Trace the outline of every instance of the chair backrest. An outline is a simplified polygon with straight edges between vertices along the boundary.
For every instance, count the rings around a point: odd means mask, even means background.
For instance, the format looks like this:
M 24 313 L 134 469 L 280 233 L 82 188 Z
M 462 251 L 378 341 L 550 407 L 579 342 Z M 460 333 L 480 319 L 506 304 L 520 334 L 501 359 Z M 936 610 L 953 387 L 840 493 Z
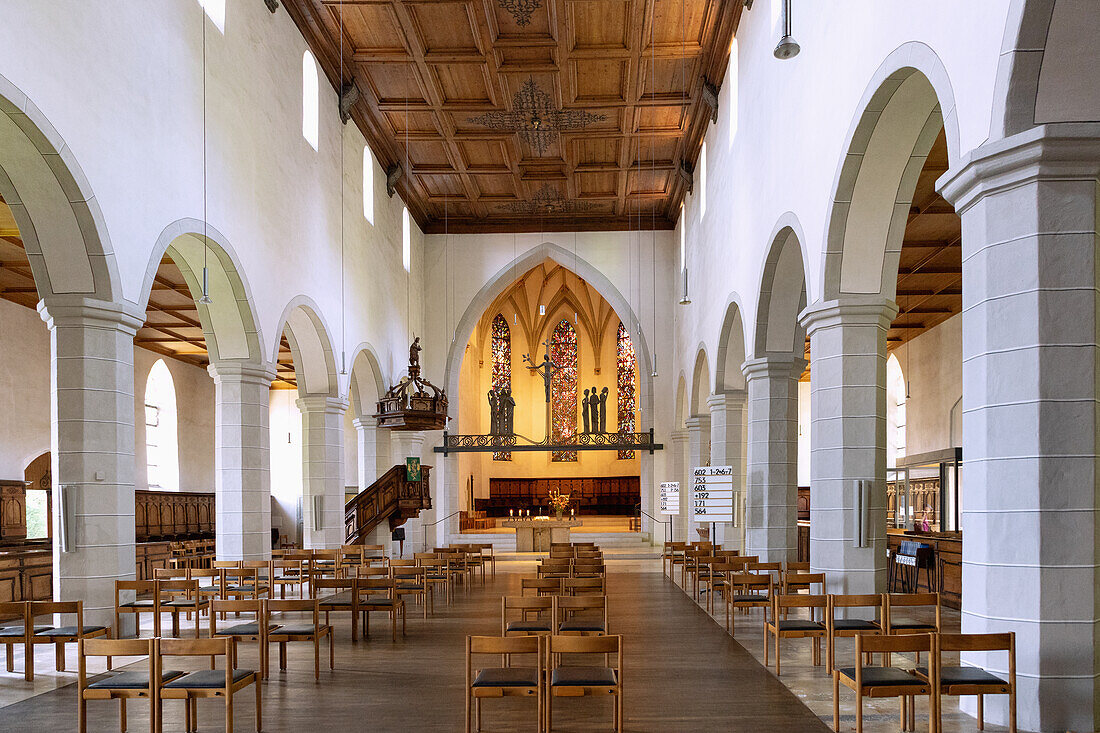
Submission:
M 542 638 L 538 636 L 519 636 L 507 637 L 485 636 L 466 636 L 466 648 L 467 658 L 473 654 L 538 654 L 541 661 L 541 648 L 543 644 Z
M 934 623 L 937 630 L 941 629 L 941 599 L 939 593 L 915 593 L 905 594 L 889 593 L 884 595 L 884 614 L 888 628 L 893 620 L 893 608 L 935 607 L 935 618 Z
M 354 570 L 354 577 L 359 579 L 368 578 L 384 578 L 389 576 L 390 572 L 389 567 L 358 566 Z
M 265 571 L 269 569 L 269 561 L 242 561 L 240 567 L 243 569 L 249 569 L 256 570 L 258 575 L 261 570 Z
M 859 659 L 861 653 L 888 653 L 927 652 L 931 654 L 935 648 L 935 634 L 883 635 L 873 635 L 861 634 L 856 636 L 856 658 Z
M 828 604 L 828 597 L 823 594 L 777 594 L 773 596 L 773 607 L 779 610 L 793 608 L 826 608 Z M 810 614 L 813 615 L 812 609 Z
M 83 628 L 83 601 L 33 601 L 28 603 L 27 611 L 29 620 L 33 623 L 34 618 L 45 615 L 60 614 L 73 614 L 75 618 L 75 625 L 79 633 Z
M 785 569 L 787 572 L 810 573 L 810 563 L 803 561 L 787 561 Z
M 212 569 L 229 569 L 238 568 L 240 565 L 240 561 L 227 561 L 213 560 L 210 564 Z
M 270 624 L 272 615 L 278 613 L 297 613 L 308 612 L 312 614 L 312 623 L 316 629 L 319 625 L 319 601 L 315 598 L 309 599 L 270 599 L 262 601 L 264 624 Z
M 585 595 L 565 596 L 554 596 L 555 606 L 560 618 L 572 612 L 596 610 L 602 612 L 606 620 L 607 610 L 607 597 L 603 595 Z
M 123 639 L 112 639 L 104 637 L 83 638 L 79 643 L 78 655 L 86 657 L 107 657 L 150 656 L 153 652 L 153 638 Z
M 547 652 L 552 655 L 567 654 L 615 654 L 615 662 L 612 666 L 616 669 L 622 669 L 622 635 L 581 636 L 561 635 L 551 635 L 547 641 Z
M 829 594 L 827 617 L 831 621 L 836 615 L 833 609 L 842 608 L 874 608 L 876 617 L 881 618 L 884 612 L 884 600 L 882 594 Z
M 782 563 L 778 562 L 751 562 L 744 565 L 747 572 L 760 574 L 765 573 L 775 573 L 774 578 L 778 579 L 782 571 Z
M 146 595 L 153 597 L 157 597 L 157 585 L 155 580 L 115 580 L 115 594 L 116 606 L 120 605 L 120 591 L 134 591 L 137 596 Z M 4 613 L 0 610 L 0 614 Z
M 316 597 L 321 595 L 321 590 L 331 590 L 337 593 L 347 591 L 354 591 L 357 581 L 355 578 L 340 578 L 336 579 L 328 578 L 327 579 L 317 578 L 311 584 L 312 595 Z
M 11 620 L 18 619 L 26 625 L 28 611 L 27 602 L 6 601 L 8 602 L 0 602 L 0 619 Z
M 958 652 L 973 651 L 1010 651 L 1010 665 L 1014 657 L 1014 650 L 1015 632 L 1005 632 L 1003 633 L 964 634 L 956 634 L 940 633 L 937 638 L 940 651 Z
M 570 595 L 583 594 L 581 595 L 596 594 L 606 595 L 606 582 L 604 577 L 600 576 L 593 576 L 591 577 L 572 577 L 562 579 L 562 585 L 563 593 Z
M 187 579 L 189 576 L 189 570 L 186 568 L 154 568 L 154 579 Z
M 199 581 L 191 579 L 159 579 L 155 581 L 156 587 L 156 593 L 162 600 L 179 596 L 185 596 L 189 598 L 194 598 L 198 596 Z
M 271 566 L 273 571 L 275 570 L 292 570 L 300 575 L 302 571 L 302 561 L 299 559 L 283 559 L 279 560 L 273 560 Z M 271 574 L 276 575 L 274 572 Z
M 735 549 L 718 549 L 713 551 L 713 555 L 719 557 L 723 557 L 723 558 L 740 556 L 740 551 Z
M 396 588 L 397 582 L 394 578 L 386 577 L 366 577 L 364 578 L 357 578 L 355 586 L 355 592 L 361 595 L 365 593 L 370 594 L 382 590 L 386 591 L 387 597 L 392 598 Z
M 554 598 L 550 596 L 501 596 L 501 604 L 502 622 L 506 622 L 509 610 L 519 610 L 525 613 L 527 612 L 536 611 L 540 612 L 544 611 L 551 612 L 553 608 L 553 604 Z
M 553 595 L 561 593 L 562 587 L 562 579 L 558 578 L 521 578 L 521 594 L 523 594 L 529 589 L 535 590 L 536 595 L 548 594 Z
M 783 576 L 782 582 L 784 587 L 788 588 L 792 586 L 799 587 L 809 587 L 815 584 L 820 585 L 823 589 L 825 582 L 825 573 L 796 572 L 788 570 Z
M 729 576 L 729 582 L 732 587 L 741 588 L 751 593 L 756 593 L 760 591 L 766 591 L 770 598 L 773 593 L 773 581 L 769 575 L 761 575 L 753 573 L 732 572 Z

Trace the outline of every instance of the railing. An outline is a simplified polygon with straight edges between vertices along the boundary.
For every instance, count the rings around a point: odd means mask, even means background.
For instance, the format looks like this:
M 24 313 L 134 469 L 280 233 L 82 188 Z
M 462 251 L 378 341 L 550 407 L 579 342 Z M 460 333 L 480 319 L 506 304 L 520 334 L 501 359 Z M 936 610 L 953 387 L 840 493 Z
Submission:
M 648 518 L 653 522 L 664 525 L 664 532 L 665 542 L 672 542 L 672 525 L 671 520 L 659 520 L 643 510 L 639 510 L 640 514 Z
M 366 536 L 384 521 L 388 521 L 391 532 L 411 517 L 416 517 L 421 509 L 431 509 L 431 501 L 429 487 L 430 466 L 421 466 L 421 478 L 417 481 L 407 481 L 406 465 L 394 465 L 372 484 L 345 504 L 345 535 L 347 544 L 363 544 Z
M 427 542 L 428 528 L 437 526 L 439 523 L 444 522 L 458 515 L 462 514 L 462 510 L 456 511 L 443 518 L 431 523 L 422 525 L 422 551 L 427 552 L 429 546 Z

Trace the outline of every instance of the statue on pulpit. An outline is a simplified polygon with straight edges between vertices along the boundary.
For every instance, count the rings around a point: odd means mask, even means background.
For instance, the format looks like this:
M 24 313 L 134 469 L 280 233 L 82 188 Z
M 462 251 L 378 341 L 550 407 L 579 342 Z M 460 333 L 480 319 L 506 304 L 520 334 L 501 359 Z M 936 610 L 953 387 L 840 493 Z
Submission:
M 420 339 L 419 337 L 415 337 L 413 342 L 410 346 L 409 364 L 411 368 L 414 367 L 418 370 L 420 365 L 419 362 L 419 353 L 422 349 L 419 343 Z

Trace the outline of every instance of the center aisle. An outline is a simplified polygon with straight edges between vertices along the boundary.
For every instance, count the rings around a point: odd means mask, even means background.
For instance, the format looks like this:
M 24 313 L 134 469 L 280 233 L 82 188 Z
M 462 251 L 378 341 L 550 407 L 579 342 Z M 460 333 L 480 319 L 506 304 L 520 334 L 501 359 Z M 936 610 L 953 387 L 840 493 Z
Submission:
M 336 671 L 322 670 L 320 683 L 313 682 L 312 653 L 300 648 L 293 649 L 287 674 L 274 669 L 264 688 L 264 730 L 273 733 L 360 731 L 462 731 L 465 635 L 500 635 L 500 595 L 519 595 L 520 578 L 534 575 L 534 563 L 499 563 L 497 579 L 474 584 L 468 597 L 459 589 L 453 607 L 437 601 L 435 616 L 423 621 L 419 608 L 411 604 L 407 638 L 391 643 L 388 625 L 380 616 L 372 622 L 372 639 L 351 644 L 348 617 L 336 615 L 331 619 L 337 631 Z M 624 635 L 625 730 L 637 732 L 670 731 L 826 731 L 828 727 L 660 572 L 620 571 L 611 560 L 608 575 L 609 621 L 612 633 Z M 76 722 L 75 686 L 71 685 L 0 709 L 0 730 L 10 733 L 74 730 Z M 555 731 L 593 731 L 610 729 L 612 698 L 557 699 L 554 717 Z M 483 725 L 486 731 L 533 731 L 534 699 L 506 698 L 485 701 Z M 117 703 L 90 702 L 89 731 L 118 731 Z M 221 729 L 224 711 L 222 701 L 199 701 L 200 730 Z M 237 731 L 254 730 L 251 693 L 246 691 L 235 704 Z M 129 704 L 129 730 L 148 730 L 148 706 L 142 701 Z M 183 705 L 170 703 L 164 708 L 165 731 L 183 731 Z M 240 666 L 255 666 L 255 646 L 242 644 Z M 634 569 L 638 562 L 622 562 Z

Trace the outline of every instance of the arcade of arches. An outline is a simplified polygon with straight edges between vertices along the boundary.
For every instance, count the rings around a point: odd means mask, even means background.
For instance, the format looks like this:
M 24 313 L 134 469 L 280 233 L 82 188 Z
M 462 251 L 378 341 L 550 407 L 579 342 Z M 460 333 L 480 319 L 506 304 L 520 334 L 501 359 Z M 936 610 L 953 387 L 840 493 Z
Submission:
M 0 412 L 0 644 L 0 730 L 76 729 L 87 697 L 87 729 L 114 729 L 111 695 L 131 696 L 130 724 L 177 728 L 226 713 L 224 695 L 186 706 L 146 704 L 150 694 L 184 695 L 140 680 L 119 694 L 93 637 L 161 639 L 146 649 L 176 670 L 172 635 L 221 636 L 225 621 L 205 603 L 243 600 L 237 666 L 254 669 L 258 710 L 238 699 L 236 727 L 289 732 L 317 722 L 376 730 L 459 730 L 469 636 L 507 636 L 510 597 L 546 591 L 552 600 L 511 628 L 559 639 L 576 622 L 619 640 L 624 665 L 583 686 L 558 671 L 507 689 L 475 684 L 487 729 L 547 728 L 590 731 L 605 725 L 619 696 L 619 730 L 899 730 L 899 707 L 931 730 L 1100 730 L 1100 239 L 1100 13 L 1094 0 L 930 0 L 926 3 L 686 0 L 425 2 L 421 0 L 162 0 L 155 2 L 0 0 Z M 282 599 L 320 599 L 333 667 L 295 642 L 271 657 L 247 642 L 298 641 Z M 854 694 L 855 637 L 900 649 L 873 698 Z M 940 660 L 939 688 L 918 675 L 918 643 Z M 573 614 L 569 594 L 603 599 Z M 385 616 L 370 637 L 360 617 Z

